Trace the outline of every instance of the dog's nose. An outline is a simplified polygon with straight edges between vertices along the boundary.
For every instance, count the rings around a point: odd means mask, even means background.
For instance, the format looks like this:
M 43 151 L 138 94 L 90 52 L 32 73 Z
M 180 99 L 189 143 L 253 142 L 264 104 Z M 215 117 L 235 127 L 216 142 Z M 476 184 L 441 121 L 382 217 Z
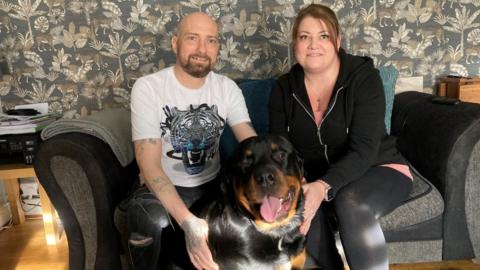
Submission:
M 273 185 L 275 180 L 274 174 L 269 172 L 265 172 L 258 174 L 256 177 L 256 179 L 262 187 L 268 187 Z

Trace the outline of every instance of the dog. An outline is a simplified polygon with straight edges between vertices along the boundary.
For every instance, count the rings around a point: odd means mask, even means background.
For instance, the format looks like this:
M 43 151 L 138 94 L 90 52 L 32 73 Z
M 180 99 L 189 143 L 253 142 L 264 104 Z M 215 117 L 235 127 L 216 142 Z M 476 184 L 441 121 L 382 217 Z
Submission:
M 220 196 L 206 203 L 201 202 L 194 204 L 191 209 L 194 214 L 206 220 L 209 226 L 208 244 L 214 260 L 218 264 L 220 269 L 231 270 L 242 270 L 246 269 L 271 270 L 303 269 L 306 257 L 305 248 L 305 236 L 299 232 L 299 228 L 303 220 L 302 216 L 304 201 L 301 185 L 303 174 L 303 162 L 290 142 L 281 136 L 269 135 L 262 137 L 253 137 L 243 141 L 239 146 L 228 163 L 221 179 L 221 189 Z M 193 267 L 183 267 L 189 269 Z

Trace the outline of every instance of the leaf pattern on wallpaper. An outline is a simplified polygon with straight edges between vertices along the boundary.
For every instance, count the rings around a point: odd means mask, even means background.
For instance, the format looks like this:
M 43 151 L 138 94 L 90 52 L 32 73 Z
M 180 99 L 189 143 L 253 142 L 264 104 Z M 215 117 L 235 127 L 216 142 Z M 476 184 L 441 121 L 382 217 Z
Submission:
M 31 0 L 18 0 L 17 4 L 12 5 L 12 9 L 13 13 L 8 15 L 11 17 L 20 20 L 28 22 L 27 23 L 29 36 L 28 36 L 31 40 L 34 37 L 31 24 L 31 18 L 38 15 L 41 15 L 45 12 L 37 9 L 40 4 L 43 1 L 39 0 L 35 0 L 32 4 Z
M 133 40 L 132 36 L 128 37 L 124 42 L 124 37 L 117 32 L 116 31 L 115 35 L 109 35 L 109 39 L 110 43 L 105 44 L 106 51 L 101 51 L 100 53 L 105 56 L 117 59 L 120 76 L 123 81 L 123 69 L 122 56 L 135 51 L 135 49 L 128 49 Z
M 85 26 L 80 26 L 78 32 L 76 31 L 76 27 L 74 23 L 70 22 L 67 30 L 63 30 L 63 45 L 67 48 L 73 48 L 75 52 L 77 48 L 83 48 L 86 44 L 88 40 L 88 36 L 87 35 L 89 31 L 89 28 Z
M 44 101 L 49 102 L 51 111 L 62 111 L 66 117 L 77 117 L 110 107 L 129 107 L 130 91 L 136 79 L 175 63 L 175 57 L 170 47 L 170 40 L 181 17 L 191 12 L 202 11 L 217 19 L 221 27 L 221 46 L 216 71 L 236 79 L 247 78 L 263 78 L 277 76 L 287 71 L 295 61 L 291 48 L 291 30 L 295 16 L 300 8 L 312 3 L 319 3 L 327 5 L 337 12 L 342 30 L 342 46 L 350 52 L 372 57 L 376 65 L 394 65 L 402 76 L 424 76 L 425 91 L 433 91 L 438 77 L 447 74 L 472 76 L 480 74 L 480 0 L 375 0 L 371 1 L 349 0 L 154 0 L 0 0 L 0 61 L 4 61 L 9 72 L 0 78 L 0 94 L 4 108 L 10 108 L 17 104 Z
M 94 0 L 81 0 L 83 1 L 74 0 L 72 1 L 70 1 L 68 6 L 68 10 L 75 14 L 85 16 L 85 21 L 87 25 L 90 25 L 92 21 L 91 16 L 96 12 L 99 7 L 98 1 Z
M 450 25 L 443 26 L 445 30 L 461 34 L 460 41 L 460 48 L 463 53 L 464 50 L 464 35 L 466 30 L 474 28 L 478 28 L 480 26 L 479 19 L 480 9 L 478 9 L 470 16 L 470 10 L 467 10 L 464 5 L 461 10 L 459 9 L 455 9 L 455 17 L 448 18 L 447 23 Z

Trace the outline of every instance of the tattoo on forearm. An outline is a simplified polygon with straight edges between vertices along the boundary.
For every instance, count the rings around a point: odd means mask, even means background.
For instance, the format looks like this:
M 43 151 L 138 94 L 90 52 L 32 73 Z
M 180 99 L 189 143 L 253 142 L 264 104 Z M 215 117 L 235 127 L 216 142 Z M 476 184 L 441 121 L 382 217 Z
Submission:
M 158 177 L 151 179 L 151 183 L 152 183 L 154 189 L 159 192 L 168 192 L 175 188 L 173 186 L 172 184 L 167 178 L 159 176 L 160 177 Z
M 143 140 L 141 140 L 139 141 L 134 144 L 135 148 L 135 152 L 138 154 L 141 154 L 143 152 L 144 148 L 145 141 Z
M 158 139 L 150 138 L 147 139 L 143 139 L 138 141 L 137 142 L 135 145 L 135 151 L 137 154 L 141 154 L 144 150 L 144 145 L 148 143 L 156 146 Z

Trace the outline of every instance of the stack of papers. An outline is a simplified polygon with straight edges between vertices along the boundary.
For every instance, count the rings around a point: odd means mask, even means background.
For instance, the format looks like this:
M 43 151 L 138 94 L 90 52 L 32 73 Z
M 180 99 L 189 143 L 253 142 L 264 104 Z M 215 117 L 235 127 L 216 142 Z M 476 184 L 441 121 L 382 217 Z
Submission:
M 14 115 L 0 114 L 0 135 L 11 134 L 15 134 L 34 133 L 40 131 L 48 125 L 53 122 L 62 116 L 58 113 L 46 113 L 32 116 L 18 115 Z

